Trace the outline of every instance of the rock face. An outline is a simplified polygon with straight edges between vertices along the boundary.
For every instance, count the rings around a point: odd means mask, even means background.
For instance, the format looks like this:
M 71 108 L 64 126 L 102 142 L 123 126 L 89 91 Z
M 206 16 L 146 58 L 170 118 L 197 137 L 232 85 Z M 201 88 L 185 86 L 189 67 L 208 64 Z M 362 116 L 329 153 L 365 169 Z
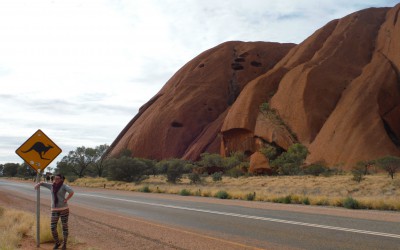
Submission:
M 297 141 L 308 147 L 310 153 L 306 162 L 324 161 L 329 165 L 343 164 L 348 168 L 358 161 L 375 159 L 387 155 L 400 156 L 400 70 L 400 4 L 392 8 L 376 8 L 359 11 L 338 20 L 331 21 L 299 45 L 258 42 L 254 43 L 228 42 L 204 52 L 182 67 L 150 101 L 144 105 L 111 145 L 109 155 L 114 156 L 127 147 L 138 157 L 161 159 L 174 157 L 195 160 L 204 152 L 227 154 L 240 150 L 255 159 L 261 159 L 257 153 L 261 147 L 270 144 L 284 150 Z M 257 172 L 257 160 L 253 160 L 252 171 Z
M 150 101 L 140 108 L 139 112 L 120 134 L 111 146 L 111 155 L 115 155 L 123 149 L 128 148 L 133 152 L 134 156 L 155 159 L 178 158 L 197 159 L 202 152 L 220 152 L 220 130 L 228 110 L 236 100 L 243 89 L 249 82 L 259 76 L 264 74 L 274 67 L 276 63 L 282 59 L 295 44 L 286 44 L 259 42 L 246 43 L 242 42 L 228 42 L 204 52 L 182 67 Z

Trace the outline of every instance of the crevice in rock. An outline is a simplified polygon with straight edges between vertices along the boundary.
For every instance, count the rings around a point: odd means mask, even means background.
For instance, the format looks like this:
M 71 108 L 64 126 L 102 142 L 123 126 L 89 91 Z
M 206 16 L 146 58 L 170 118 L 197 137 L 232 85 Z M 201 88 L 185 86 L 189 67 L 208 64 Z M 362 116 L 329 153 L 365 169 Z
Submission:
M 228 91 L 228 105 L 231 106 L 235 101 L 239 95 L 240 93 L 240 88 L 237 77 L 236 72 L 238 70 L 243 70 L 244 68 L 239 62 L 235 62 L 231 64 L 231 68 L 233 69 L 232 76 L 229 82 Z M 234 60 L 238 58 L 236 49 L 234 47 L 233 50 L 233 58 L 235 58 Z
M 250 64 L 255 67 L 261 67 L 262 65 L 262 63 L 256 61 L 252 61 Z
M 397 68 L 396 64 L 389 59 L 385 54 L 380 51 L 379 52 L 390 64 L 392 68 L 396 74 L 397 78 L 397 81 L 399 89 L 400 91 L 400 72 L 399 68 Z
M 231 64 L 231 68 L 234 70 L 242 70 L 245 68 L 239 63 L 235 62 Z
M 395 26 L 397 23 L 398 18 L 400 10 L 400 8 L 398 8 L 397 12 L 396 12 L 393 24 Z
M 174 127 L 183 127 L 183 124 L 175 121 L 171 123 L 171 126 Z
M 395 145 L 399 148 L 400 148 L 400 138 L 398 138 L 391 128 L 384 119 L 382 119 L 384 126 L 386 132 L 388 136 L 394 144 Z
M 239 57 L 233 60 L 236 62 L 245 62 L 245 58 L 241 57 Z

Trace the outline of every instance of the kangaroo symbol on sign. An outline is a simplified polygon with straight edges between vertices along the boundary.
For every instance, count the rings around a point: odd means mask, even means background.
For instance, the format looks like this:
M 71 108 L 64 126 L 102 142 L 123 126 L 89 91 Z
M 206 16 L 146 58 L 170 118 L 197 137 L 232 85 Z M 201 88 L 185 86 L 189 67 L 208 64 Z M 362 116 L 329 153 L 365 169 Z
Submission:
M 52 148 L 54 147 L 50 145 L 46 146 L 41 142 L 36 142 L 30 149 L 26 151 L 22 151 L 23 153 L 27 153 L 33 150 L 38 153 L 41 159 L 46 160 L 51 160 L 43 157 L 46 152 Z

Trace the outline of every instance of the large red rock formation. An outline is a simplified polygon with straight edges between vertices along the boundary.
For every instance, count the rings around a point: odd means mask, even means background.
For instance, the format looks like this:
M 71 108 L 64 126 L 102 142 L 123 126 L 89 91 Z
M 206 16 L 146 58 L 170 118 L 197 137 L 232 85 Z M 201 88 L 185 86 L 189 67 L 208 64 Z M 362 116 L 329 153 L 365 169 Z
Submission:
M 392 8 L 373 8 L 359 11 L 338 20 L 331 21 L 299 45 L 260 42 L 254 43 L 230 42 L 222 44 L 199 55 L 179 70 L 167 83 L 156 96 L 141 108 L 139 112 L 120 134 L 111 146 L 110 155 L 115 155 L 124 148 L 131 149 L 135 156 L 159 159 L 174 157 L 196 160 L 202 152 L 220 152 L 223 156 L 235 151 L 242 151 L 250 156 L 268 143 L 285 150 L 296 141 L 308 147 L 310 153 L 306 161 L 310 163 L 324 160 L 329 166 L 342 163 L 349 167 L 358 161 L 374 159 L 386 155 L 400 155 L 400 36 L 399 5 Z M 255 171 L 258 166 L 249 166 Z
M 123 149 L 127 148 L 131 150 L 134 156 L 156 159 L 162 159 L 174 157 L 191 159 L 196 160 L 201 153 L 206 151 L 215 153 L 220 151 L 220 141 L 219 132 L 228 110 L 249 81 L 267 72 L 286 55 L 289 50 L 295 46 L 294 44 L 285 44 L 261 42 L 228 42 L 204 52 L 182 67 L 150 101 L 140 108 L 139 112 L 120 134 L 111 146 L 111 155 L 115 155 Z

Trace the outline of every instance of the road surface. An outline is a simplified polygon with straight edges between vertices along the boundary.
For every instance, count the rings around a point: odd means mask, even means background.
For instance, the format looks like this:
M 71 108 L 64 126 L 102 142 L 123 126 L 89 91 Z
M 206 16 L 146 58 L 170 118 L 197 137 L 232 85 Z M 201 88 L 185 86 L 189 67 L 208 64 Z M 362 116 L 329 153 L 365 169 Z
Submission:
M 163 227 L 169 229 L 169 233 L 175 234 L 177 239 L 167 244 L 169 249 L 204 249 L 201 244 L 212 244 L 207 241 L 218 241 L 217 245 L 208 249 L 356 249 L 400 249 L 400 212 L 367 211 L 294 205 L 287 205 L 231 200 L 223 200 L 201 197 L 186 197 L 173 195 L 117 191 L 74 187 L 76 193 L 70 203 L 71 208 L 79 207 L 95 211 L 101 211 L 105 217 L 129 220 L 133 223 L 147 221 L 149 226 Z M 12 194 L 29 197 L 35 201 L 36 193 L 33 189 L 33 183 L 16 182 L 0 179 L 0 190 Z M 48 205 L 50 193 L 47 189 L 41 188 L 42 207 Z M 156 234 L 148 236 L 162 245 L 165 237 Z M 194 246 L 187 243 L 181 245 L 174 242 L 179 240 L 188 241 L 188 237 L 193 239 Z M 116 225 L 114 230 L 124 230 Z M 105 223 L 98 221 L 99 225 Z

